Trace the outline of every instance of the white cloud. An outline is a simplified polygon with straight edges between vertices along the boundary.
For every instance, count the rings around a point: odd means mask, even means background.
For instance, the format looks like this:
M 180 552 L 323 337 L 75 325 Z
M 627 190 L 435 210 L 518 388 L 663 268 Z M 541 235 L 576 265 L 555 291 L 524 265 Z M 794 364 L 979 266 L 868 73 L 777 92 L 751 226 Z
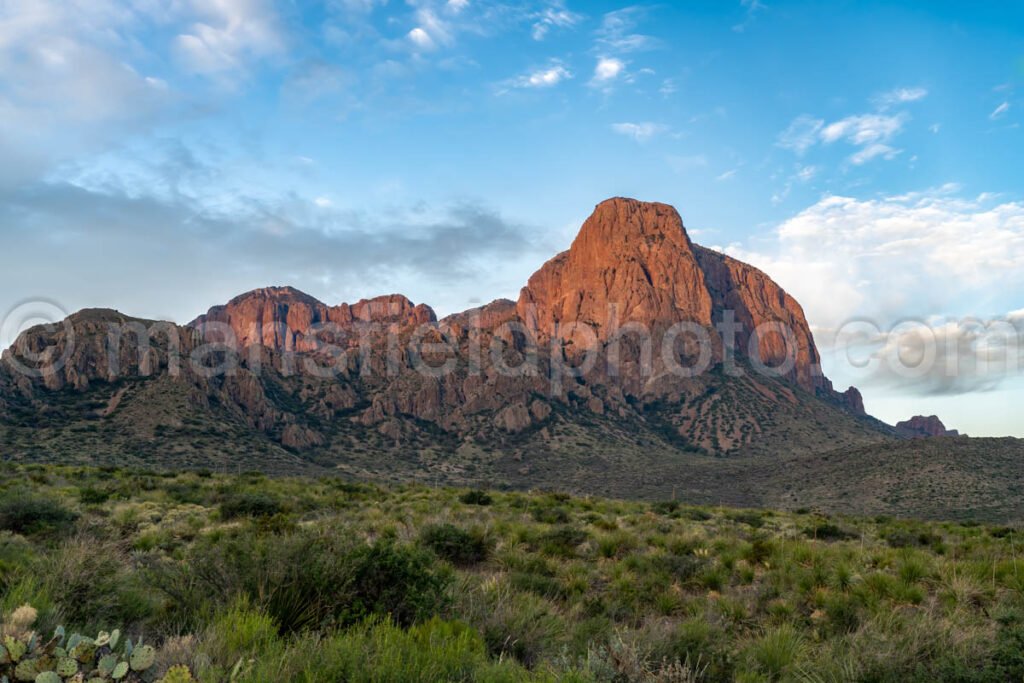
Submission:
M 454 13 L 458 13 L 464 10 L 470 5 L 469 0 L 447 0 L 446 6 L 448 10 Z
M 136 67 L 120 53 L 149 18 L 140 14 L 132 4 L 99 1 L 86 3 L 43 0 L 7 0 L 0 10 L 0 132 L 0 186 L 31 180 L 48 172 L 53 166 L 80 153 L 88 153 L 150 125 L 173 108 L 177 95 L 166 82 Z M 132 56 L 146 55 L 143 47 L 138 46 Z
M 407 35 L 411 42 L 423 49 L 433 49 L 435 45 L 433 40 L 427 32 L 422 27 L 416 27 L 409 31 Z
M 1002 102 L 989 116 L 990 120 L 997 120 L 1002 117 L 1010 110 L 1010 106 L 1009 102 Z
M 195 72 L 208 75 L 223 75 L 243 70 L 248 59 L 264 57 L 284 50 L 284 40 L 277 16 L 270 4 L 261 0 L 217 0 L 213 2 L 193 0 L 194 11 L 204 19 L 193 24 L 188 31 L 177 36 L 175 45 L 183 62 Z
M 926 317 L 937 314 L 961 316 L 1013 309 L 1012 295 L 1024 286 L 1024 203 L 1010 202 L 992 206 L 956 197 L 956 185 L 901 196 L 865 200 L 836 196 L 828 196 L 780 225 L 771 241 L 748 249 L 736 244 L 726 251 L 767 271 L 801 302 L 813 326 L 834 330 L 851 317 L 866 316 L 884 326 L 905 316 Z
M 608 84 L 618 78 L 625 71 L 625 65 L 623 61 L 617 58 L 603 57 L 598 60 L 595 68 L 592 83 L 598 85 Z
M 563 81 L 573 78 L 573 74 L 563 65 L 558 62 L 554 62 L 546 67 L 532 71 L 506 82 L 503 87 L 499 90 L 499 94 L 507 91 L 507 87 L 524 88 L 547 88 L 555 86 Z
M 805 115 L 800 115 L 778 136 L 777 144 L 781 147 L 793 150 L 799 155 L 803 154 L 810 148 L 818 143 L 821 130 L 824 126 L 824 120 Z
M 803 155 L 812 147 L 818 144 L 830 145 L 840 141 L 862 148 L 849 157 L 849 162 L 855 165 L 861 165 L 876 158 L 893 159 L 902 151 L 887 143 L 901 133 L 909 117 L 902 113 L 894 115 L 877 113 L 850 116 L 828 124 L 822 119 L 804 115 L 798 117 L 778 136 L 777 145 L 792 150 L 799 155 Z
M 634 32 L 635 28 L 648 10 L 639 6 L 634 6 L 606 13 L 603 18 L 601 26 L 597 32 L 597 46 L 600 51 L 614 53 L 626 53 L 652 49 L 658 46 L 659 42 L 652 36 Z
M 669 127 L 665 125 L 651 122 L 641 122 L 637 123 L 623 122 L 611 124 L 611 127 L 614 132 L 633 138 L 636 142 L 644 142 L 652 138 L 669 130 Z
M 803 182 L 808 182 L 814 178 L 819 171 L 818 167 L 811 165 L 799 167 L 795 175 L 797 179 Z
M 533 23 L 531 33 L 534 40 L 540 41 L 545 39 L 552 28 L 570 28 L 580 22 L 583 17 L 566 9 L 559 3 L 545 8 L 533 16 Z
M 929 94 L 927 89 L 920 87 L 902 87 L 876 95 L 873 99 L 877 107 L 883 110 L 887 109 L 895 105 L 904 104 L 921 100 L 925 98 Z
M 875 143 L 867 146 L 849 157 L 850 162 L 855 165 L 862 165 L 876 158 L 881 157 L 887 160 L 892 160 L 902 152 L 902 151 L 881 143 Z
M 843 139 L 854 145 L 869 145 L 887 141 L 891 139 L 901 131 L 906 121 L 906 117 L 902 115 L 892 116 L 880 114 L 866 114 L 844 118 L 826 126 L 821 130 L 821 138 L 826 143 L 832 143 L 838 140 Z
M 736 169 L 731 169 L 722 173 L 716 177 L 716 181 L 723 181 L 728 180 L 732 178 L 737 174 L 738 170 Z

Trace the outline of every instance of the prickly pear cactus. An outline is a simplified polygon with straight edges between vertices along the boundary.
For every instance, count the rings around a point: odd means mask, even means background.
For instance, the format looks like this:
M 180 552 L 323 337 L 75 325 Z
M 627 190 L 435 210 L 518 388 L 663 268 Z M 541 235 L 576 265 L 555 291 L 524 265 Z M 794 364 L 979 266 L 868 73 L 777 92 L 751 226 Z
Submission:
M 157 654 L 155 648 L 140 641 L 133 647 L 130 639 L 121 640 L 121 631 L 101 632 L 94 638 L 73 634 L 67 635 L 63 628 L 58 628 L 50 639 L 41 636 L 32 629 L 38 613 L 28 605 L 14 611 L 0 626 L 0 683 L 141 683 L 153 683 L 157 678 L 154 666 Z M 171 669 L 156 683 L 196 683 L 187 667 L 179 666 Z
M 134 649 L 130 657 L 130 666 L 133 671 L 139 672 L 147 670 L 154 664 L 156 653 L 154 648 L 148 645 L 141 645 Z
M 164 677 L 159 680 L 158 683 L 196 683 L 195 679 L 188 668 L 182 665 L 175 666 L 168 670 Z

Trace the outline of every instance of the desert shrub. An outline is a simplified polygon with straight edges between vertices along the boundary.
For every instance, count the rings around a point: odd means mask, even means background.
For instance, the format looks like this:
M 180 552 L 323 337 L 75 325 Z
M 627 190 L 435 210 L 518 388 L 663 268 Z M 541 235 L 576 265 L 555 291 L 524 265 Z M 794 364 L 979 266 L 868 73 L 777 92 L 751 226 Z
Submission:
M 100 505 L 106 502 L 110 499 L 111 495 L 110 491 L 90 486 L 79 489 L 79 500 L 84 505 Z
M 576 548 L 589 539 L 589 534 L 585 531 L 574 526 L 564 525 L 555 528 L 542 534 L 538 539 L 538 545 L 544 554 L 561 557 L 572 557 L 576 555 Z
M 682 511 L 681 516 L 692 521 L 707 521 L 713 519 L 714 515 L 708 511 L 698 508 L 693 508 Z
M 462 503 L 469 505 L 487 506 L 491 505 L 493 501 L 491 496 L 486 491 L 480 490 L 470 490 L 461 495 L 459 499 Z
M 673 516 L 677 513 L 680 507 L 680 503 L 678 501 L 670 500 L 668 501 L 662 501 L 653 503 L 651 507 L 654 512 L 662 515 Z
M 541 505 L 533 505 L 530 510 L 531 514 L 535 521 L 550 524 L 567 524 L 570 520 L 570 516 L 567 510 L 561 506 Z
M 777 680 L 786 674 L 794 671 L 805 651 L 805 644 L 802 636 L 795 628 L 789 625 L 783 625 L 778 627 L 768 629 L 749 647 L 749 655 L 757 670 L 767 675 L 773 680 Z
M 219 508 L 222 519 L 229 520 L 244 517 L 271 517 L 284 511 L 283 505 L 277 498 L 265 493 L 251 492 L 229 493 L 222 501 Z
M 445 523 L 427 526 L 422 531 L 420 535 L 420 542 L 440 557 L 458 566 L 469 566 L 486 560 L 490 550 L 490 544 L 484 533 L 467 531 L 453 525 Z
M 691 618 L 679 624 L 669 636 L 660 642 L 654 644 L 652 651 L 655 657 L 670 661 L 698 663 L 703 667 L 707 680 L 731 680 L 733 666 L 728 648 L 728 640 L 725 633 L 718 627 L 703 618 Z
M 305 531 L 273 538 L 248 532 L 225 538 L 210 538 L 196 545 L 183 562 L 166 561 L 151 567 L 151 580 L 178 605 L 186 622 L 208 620 L 212 601 L 223 605 L 241 596 L 247 597 L 251 605 L 271 616 L 282 631 L 291 632 L 334 625 L 345 626 L 377 614 L 405 626 L 431 617 L 444 607 L 450 575 L 435 564 L 431 555 L 414 547 L 396 545 L 392 540 L 382 540 L 371 545 L 334 535 Z
M 765 523 L 763 514 L 755 511 L 740 511 L 729 514 L 728 518 L 735 522 L 747 525 L 753 528 L 759 528 L 763 527 Z
M 858 538 L 857 534 L 849 531 L 831 522 L 822 522 L 804 530 L 805 536 L 825 541 L 836 541 L 849 540 Z
M 672 580 L 684 585 L 689 584 L 705 569 L 708 563 L 708 559 L 692 555 L 682 555 L 671 553 L 658 556 L 652 561 L 657 568 L 669 575 Z
M 490 681 L 494 683 L 533 680 L 531 675 L 513 661 L 492 662 L 488 657 L 485 643 L 477 632 L 463 624 L 435 619 L 405 630 L 383 620 L 373 620 L 327 638 L 305 637 L 290 647 L 256 659 L 250 668 L 237 677 L 239 683 L 294 681 L 298 683 L 312 683 L 316 681 L 345 681 L 349 683 L 378 683 L 382 681 L 409 683 Z
M 42 534 L 67 529 L 76 520 L 77 515 L 66 508 L 58 501 L 28 493 L 14 493 L 7 496 L 0 503 L 0 530 L 6 530 L 23 535 Z
M 149 600 L 128 571 L 128 558 L 120 545 L 99 542 L 83 536 L 69 539 L 45 558 L 39 567 L 45 590 L 55 604 L 59 606 L 64 620 L 79 627 L 108 628 L 113 624 L 132 625 L 150 615 L 153 609 Z

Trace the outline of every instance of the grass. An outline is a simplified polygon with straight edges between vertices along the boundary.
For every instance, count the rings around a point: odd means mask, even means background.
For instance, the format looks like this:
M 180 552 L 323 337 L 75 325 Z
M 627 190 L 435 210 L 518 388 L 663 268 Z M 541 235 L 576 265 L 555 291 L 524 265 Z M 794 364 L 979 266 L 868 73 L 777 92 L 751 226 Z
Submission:
M 167 473 L 127 469 L 5 464 L 0 469 L 0 613 L 29 602 L 38 609 L 43 632 L 63 623 L 70 630 L 94 632 L 115 627 L 160 646 L 159 667 L 186 664 L 202 681 L 485 681 L 1007 681 L 1024 677 L 1024 558 L 1017 558 L 1024 534 L 1013 526 L 853 517 L 574 497 L 568 495 L 356 483 L 336 478 L 268 478 L 259 474 Z

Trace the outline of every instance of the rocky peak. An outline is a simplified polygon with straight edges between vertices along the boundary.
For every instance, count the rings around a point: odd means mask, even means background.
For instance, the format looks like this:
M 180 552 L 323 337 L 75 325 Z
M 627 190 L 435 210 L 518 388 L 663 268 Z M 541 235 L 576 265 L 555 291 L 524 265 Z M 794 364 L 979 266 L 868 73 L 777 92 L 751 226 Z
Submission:
M 583 334 L 572 328 L 572 323 L 581 323 L 591 328 L 599 340 L 608 340 L 618 325 L 633 322 L 652 325 L 691 321 L 706 325 L 711 323 L 711 302 L 689 238 L 677 211 L 669 205 L 618 198 L 601 202 L 585 222 L 569 250 L 549 261 L 531 277 L 520 295 L 517 306 L 519 317 L 542 340 L 555 336 L 574 341 Z
M 958 430 L 948 430 L 940 419 L 936 415 L 928 416 L 919 416 L 912 417 L 908 420 L 896 423 L 896 429 L 901 435 L 907 438 L 918 438 L 952 436 L 959 436 Z
M 786 377 L 811 393 L 831 393 L 831 385 L 819 370 L 819 358 L 808 323 L 799 304 L 763 272 L 726 255 L 692 244 L 678 212 L 669 205 L 615 197 L 596 206 L 569 249 L 548 262 L 530 278 L 519 299 L 516 310 L 526 326 L 542 343 L 554 336 L 577 345 L 592 338 L 573 323 L 581 323 L 591 329 L 599 341 L 608 341 L 622 325 L 639 322 L 655 334 L 679 322 L 694 322 L 711 330 L 717 358 L 723 345 L 731 345 L 739 356 L 755 357 L 772 368 L 784 362 L 790 349 L 785 338 L 773 326 L 792 332 L 796 360 Z M 742 326 L 734 340 L 722 339 L 711 329 L 729 316 Z
M 236 297 L 224 305 L 216 306 L 190 323 L 190 327 L 204 327 L 211 322 L 228 325 L 242 348 L 256 344 L 280 351 L 305 352 L 315 350 L 319 345 L 313 333 L 316 326 L 331 324 L 344 328 L 359 323 L 376 323 L 412 326 L 436 321 L 436 315 L 429 306 L 415 304 L 405 296 L 394 294 L 362 300 L 354 304 L 345 303 L 332 307 L 293 287 L 268 287 L 254 290 Z

